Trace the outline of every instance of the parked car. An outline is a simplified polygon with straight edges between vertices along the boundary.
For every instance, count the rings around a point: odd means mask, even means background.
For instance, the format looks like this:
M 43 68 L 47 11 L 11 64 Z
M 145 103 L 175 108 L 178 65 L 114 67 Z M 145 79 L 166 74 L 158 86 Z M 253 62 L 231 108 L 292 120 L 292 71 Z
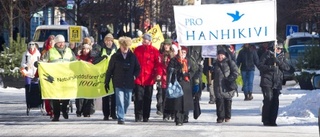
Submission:
M 42 49 L 45 41 L 51 35 L 55 35 L 55 36 L 59 34 L 63 35 L 65 38 L 66 45 L 69 45 L 69 42 L 71 35 L 75 35 L 74 34 L 70 32 L 70 27 L 80 27 L 80 32 L 81 42 L 85 36 L 86 37 L 90 36 L 87 27 L 82 26 L 68 25 L 42 25 L 37 27 L 34 34 L 33 41 L 38 44 L 39 48 Z

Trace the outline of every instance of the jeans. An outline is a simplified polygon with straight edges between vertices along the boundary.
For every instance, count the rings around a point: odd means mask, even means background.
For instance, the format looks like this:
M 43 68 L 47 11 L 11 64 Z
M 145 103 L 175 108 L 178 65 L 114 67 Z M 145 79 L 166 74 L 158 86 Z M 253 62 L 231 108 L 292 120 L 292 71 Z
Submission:
M 244 94 L 248 94 L 249 92 L 251 93 L 253 89 L 254 72 L 255 71 L 241 71 L 242 79 L 243 83 L 242 92 L 243 90 Z
M 132 94 L 132 90 L 134 89 L 121 88 L 117 88 L 116 86 L 115 90 L 116 102 L 117 113 L 118 121 L 125 121 L 125 118 L 124 117 L 131 102 Z

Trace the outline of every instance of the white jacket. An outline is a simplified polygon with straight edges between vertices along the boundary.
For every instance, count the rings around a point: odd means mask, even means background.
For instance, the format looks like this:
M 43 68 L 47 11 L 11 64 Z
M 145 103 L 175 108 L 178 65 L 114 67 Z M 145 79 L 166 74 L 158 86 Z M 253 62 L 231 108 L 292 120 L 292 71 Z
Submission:
M 28 49 L 27 51 L 24 52 L 22 56 L 21 67 L 21 73 L 25 76 L 32 78 L 34 78 L 35 72 L 36 74 L 37 69 L 34 65 L 34 62 L 41 60 L 40 59 L 41 54 L 40 53 L 37 49 L 36 51 L 33 55 L 29 53 Z M 25 69 L 26 68 L 28 69 Z

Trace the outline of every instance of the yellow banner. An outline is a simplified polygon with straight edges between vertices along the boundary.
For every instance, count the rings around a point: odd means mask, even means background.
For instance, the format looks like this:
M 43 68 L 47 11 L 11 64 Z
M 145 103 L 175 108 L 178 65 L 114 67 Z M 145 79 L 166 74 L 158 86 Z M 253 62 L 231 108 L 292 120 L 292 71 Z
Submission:
M 159 25 L 155 25 L 154 27 L 150 29 L 150 30 L 146 33 L 151 34 L 152 38 L 152 45 L 158 49 L 160 48 L 161 44 L 164 40 L 164 38 L 161 30 Z M 141 36 L 137 38 L 135 38 L 133 39 L 131 47 L 132 51 L 138 46 L 142 44 L 142 36 Z
M 57 63 L 47 63 L 41 62 L 38 67 L 42 97 L 44 99 L 64 99 L 87 98 L 96 98 L 105 96 L 110 95 L 114 93 L 112 83 L 111 81 L 109 85 L 110 89 L 107 94 L 104 87 L 105 79 L 105 75 L 108 65 L 109 59 L 105 59 L 99 63 L 95 65 L 89 63 L 84 61 L 65 62 Z

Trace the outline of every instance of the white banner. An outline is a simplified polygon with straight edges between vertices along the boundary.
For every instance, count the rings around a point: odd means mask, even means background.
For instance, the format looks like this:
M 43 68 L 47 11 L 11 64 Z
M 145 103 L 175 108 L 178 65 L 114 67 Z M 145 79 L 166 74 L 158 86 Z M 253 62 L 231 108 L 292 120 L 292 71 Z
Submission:
M 238 3 L 226 4 L 215 4 L 191 6 L 174 6 L 174 12 L 177 35 L 177 39 L 180 44 L 185 46 L 192 45 L 210 45 L 231 44 L 250 43 L 268 41 L 272 41 L 276 40 L 276 2 L 272 0 L 270 1 L 262 1 Z

